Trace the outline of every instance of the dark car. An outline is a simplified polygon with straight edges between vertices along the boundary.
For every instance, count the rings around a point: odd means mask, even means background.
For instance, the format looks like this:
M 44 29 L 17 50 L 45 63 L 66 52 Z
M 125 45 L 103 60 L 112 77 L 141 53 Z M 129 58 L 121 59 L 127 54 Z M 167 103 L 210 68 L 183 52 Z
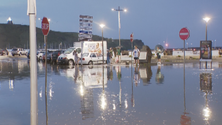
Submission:
M 27 56 L 28 59 L 30 59 L 30 51 L 28 51 Z
M 56 63 L 57 61 L 58 56 L 63 53 L 64 53 L 64 50 L 57 50 L 59 51 L 54 51 L 51 56 L 51 63 Z
M 27 58 L 30 59 L 30 49 L 27 54 Z M 37 52 L 37 55 L 38 55 L 39 52 Z M 38 61 L 38 58 L 37 59 Z M 37 56 L 36 56 L 36 57 L 37 57 Z
M 48 52 L 47 55 L 47 62 L 51 62 L 51 57 L 53 52 Z
M 5 49 L 0 49 L 0 55 L 8 55 L 8 51 Z

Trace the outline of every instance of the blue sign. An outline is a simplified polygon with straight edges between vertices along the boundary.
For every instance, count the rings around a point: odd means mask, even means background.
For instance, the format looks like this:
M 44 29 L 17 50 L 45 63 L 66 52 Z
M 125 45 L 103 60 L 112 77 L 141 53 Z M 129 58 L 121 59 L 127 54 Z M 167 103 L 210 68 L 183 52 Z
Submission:
M 80 30 L 79 33 L 82 34 L 92 34 L 92 31 L 86 31 Z

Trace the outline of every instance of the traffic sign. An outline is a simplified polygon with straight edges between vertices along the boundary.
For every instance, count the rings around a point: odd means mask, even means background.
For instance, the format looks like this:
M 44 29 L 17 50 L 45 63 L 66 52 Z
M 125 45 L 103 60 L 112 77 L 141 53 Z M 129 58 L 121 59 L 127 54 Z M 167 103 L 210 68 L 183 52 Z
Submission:
M 92 31 L 89 31 L 79 30 L 79 34 L 92 34 Z
M 130 41 L 133 42 L 133 32 L 130 36 Z
M 179 33 L 179 37 L 183 40 L 187 40 L 189 38 L 190 34 L 188 29 L 186 28 L 182 28 Z
M 44 36 L 47 36 L 49 32 L 49 23 L 47 18 L 45 17 L 43 17 L 42 22 L 42 27 L 41 25 L 42 31 Z

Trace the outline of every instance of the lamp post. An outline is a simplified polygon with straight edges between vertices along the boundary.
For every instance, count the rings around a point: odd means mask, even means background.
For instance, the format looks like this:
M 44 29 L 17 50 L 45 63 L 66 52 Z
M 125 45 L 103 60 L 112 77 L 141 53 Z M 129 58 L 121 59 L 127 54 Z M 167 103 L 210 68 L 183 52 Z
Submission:
M 104 64 L 104 53 L 103 40 L 103 28 L 105 25 L 104 24 L 100 24 L 100 26 L 102 29 L 102 53 L 103 57 L 102 58 Z
M 206 33 L 205 38 L 206 36 L 206 42 L 207 40 L 207 24 L 210 19 L 209 17 L 206 17 L 202 19 L 206 22 Z
M 118 18 L 119 32 L 119 48 L 121 46 L 120 37 L 120 27 L 121 29 L 120 20 L 120 12 L 122 11 L 127 12 L 127 9 L 122 10 L 124 9 L 120 9 L 120 7 L 119 5 L 117 9 L 112 9 L 112 11 L 117 11 L 118 13 Z

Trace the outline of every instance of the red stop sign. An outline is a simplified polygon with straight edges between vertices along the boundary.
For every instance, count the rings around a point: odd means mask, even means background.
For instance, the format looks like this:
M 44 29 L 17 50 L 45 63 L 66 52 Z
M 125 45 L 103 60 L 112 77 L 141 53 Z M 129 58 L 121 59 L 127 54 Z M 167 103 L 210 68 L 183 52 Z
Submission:
M 186 28 L 182 28 L 179 33 L 179 37 L 183 40 L 187 40 L 189 38 L 190 34 L 188 29 Z
M 42 26 L 41 26 L 43 34 L 43 35 L 47 36 L 49 32 L 49 23 L 47 18 L 45 17 L 43 17 L 42 22 Z

